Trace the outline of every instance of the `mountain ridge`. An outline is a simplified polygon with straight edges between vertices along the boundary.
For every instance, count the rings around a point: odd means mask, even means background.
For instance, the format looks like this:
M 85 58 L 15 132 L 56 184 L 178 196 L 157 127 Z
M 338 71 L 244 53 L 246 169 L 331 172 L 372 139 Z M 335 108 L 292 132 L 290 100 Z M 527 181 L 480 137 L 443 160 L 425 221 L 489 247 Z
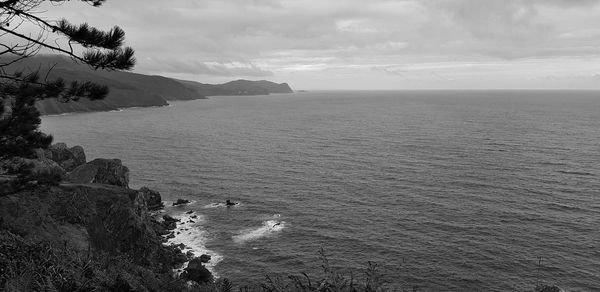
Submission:
M 41 75 L 50 80 L 62 77 L 66 82 L 75 81 L 91 81 L 98 84 L 107 85 L 111 91 L 104 100 L 91 101 L 83 98 L 76 102 L 61 102 L 55 99 L 47 99 L 36 102 L 36 106 L 42 115 L 51 115 L 76 112 L 108 111 L 131 107 L 143 107 L 166 106 L 170 100 L 186 100 L 203 99 L 208 96 L 227 95 L 267 95 L 273 93 L 294 93 L 287 83 L 280 84 L 264 80 L 254 81 L 240 79 L 221 84 L 207 84 L 194 81 L 182 80 L 156 75 L 149 75 L 131 72 L 99 70 L 95 70 L 86 65 L 77 63 L 66 57 L 57 55 L 38 55 L 20 61 L 8 67 L 7 72 L 23 71 L 25 73 L 39 70 Z

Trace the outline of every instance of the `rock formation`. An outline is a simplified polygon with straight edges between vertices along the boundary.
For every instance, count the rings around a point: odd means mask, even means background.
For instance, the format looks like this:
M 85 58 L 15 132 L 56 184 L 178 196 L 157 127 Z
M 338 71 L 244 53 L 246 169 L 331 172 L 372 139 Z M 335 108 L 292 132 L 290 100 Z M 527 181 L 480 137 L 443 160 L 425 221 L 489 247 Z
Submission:
M 172 203 L 173 206 L 184 205 L 190 203 L 190 201 L 185 199 L 177 199 L 176 201 Z
M 37 179 L 22 188 L 15 188 L 0 195 L 0 290 L 17 291 L 77 291 L 187 291 L 186 280 L 201 283 L 212 283 L 213 275 L 202 265 L 210 260 L 210 256 L 203 255 L 190 261 L 183 278 L 173 278 L 172 271 L 194 256 L 190 252 L 187 256 L 181 250 L 186 246 L 165 246 L 166 239 L 174 236 L 173 231 L 180 220 L 165 214 L 160 222 L 154 218 L 159 213 L 151 212 L 164 208 L 160 193 L 145 187 L 138 190 L 129 189 L 129 170 L 117 159 L 96 159 L 87 163 L 83 148 L 77 146 L 69 148 L 63 143 L 57 143 L 45 150 L 37 150 L 37 159 L 14 159 L 10 161 L 2 161 L 0 177 L 0 187 L 9 186 L 18 177 L 6 173 L 29 167 L 28 175 Z M 30 275 L 41 277 L 44 281 L 30 281 Z M 176 204 L 186 204 L 190 201 L 179 199 Z M 5 268 L 19 273 L 4 273 Z
M 213 276 L 210 272 L 203 264 L 210 260 L 210 256 L 205 255 L 192 259 L 188 264 L 181 275 L 181 279 L 193 281 L 200 283 L 204 283 L 209 282 L 213 280 Z
M 33 243 L 42 242 L 58 247 L 68 245 L 71 252 L 87 254 L 90 248 L 96 253 L 123 254 L 131 258 L 136 266 L 148 275 L 156 274 L 157 276 L 142 276 L 126 270 L 118 272 L 137 290 L 163 291 L 157 279 L 158 275 L 167 276 L 172 269 L 186 260 L 186 256 L 176 249 L 163 246 L 162 239 L 148 210 L 149 202 L 154 200 L 148 191 L 140 191 L 103 184 L 63 184 L 61 185 L 20 191 L 12 195 L 0 196 L 0 233 L 9 237 L 19 236 L 24 241 Z M 0 259 L 0 265 L 9 263 Z
M 52 145 L 47 149 L 38 151 L 38 159 L 47 159 L 51 160 L 55 162 L 60 166 L 67 172 L 71 171 L 75 168 L 86 163 L 86 157 L 83 148 L 80 146 L 75 146 L 70 148 L 69 149 L 65 143 L 57 143 Z
M 146 187 L 142 187 L 138 192 L 143 193 L 146 198 L 147 198 L 148 210 L 153 211 L 159 210 L 163 208 L 164 206 L 160 193 L 156 191 L 150 189 Z
M 67 180 L 74 183 L 97 183 L 114 185 L 129 188 L 129 170 L 125 165 L 124 167 L 119 159 L 103 159 L 99 158 L 83 165 L 78 166 L 69 173 L 67 177 Z

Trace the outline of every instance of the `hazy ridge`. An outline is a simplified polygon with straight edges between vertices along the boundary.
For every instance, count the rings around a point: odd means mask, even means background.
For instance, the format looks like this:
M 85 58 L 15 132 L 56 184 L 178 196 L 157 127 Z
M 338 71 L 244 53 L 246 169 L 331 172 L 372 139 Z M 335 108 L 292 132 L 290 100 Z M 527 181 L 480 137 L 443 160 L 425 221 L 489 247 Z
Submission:
M 42 77 L 51 80 L 59 77 L 69 81 L 77 80 L 82 81 L 90 81 L 110 87 L 110 92 L 104 100 L 96 101 L 91 101 L 83 99 L 77 102 L 64 103 L 53 99 L 39 101 L 36 105 L 43 115 L 73 112 L 107 111 L 130 107 L 140 107 L 163 106 L 168 105 L 168 100 L 189 100 L 206 98 L 207 96 L 224 95 L 265 95 L 273 93 L 289 93 L 293 92 L 287 83 L 279 84 L 265 80 L 257 81 L 241 80 L 233 81 L 222 84 L 205 84 L 193 81 L 178 80 L 161 76 L 146 75 L 137 73 L 100 70 L 94 70 L 88 66 L 75 63 L 68 58 L 54 55 L 41 55 L 18 62 L 7 71 L 23 71 L 28 72 L 39 70 Z

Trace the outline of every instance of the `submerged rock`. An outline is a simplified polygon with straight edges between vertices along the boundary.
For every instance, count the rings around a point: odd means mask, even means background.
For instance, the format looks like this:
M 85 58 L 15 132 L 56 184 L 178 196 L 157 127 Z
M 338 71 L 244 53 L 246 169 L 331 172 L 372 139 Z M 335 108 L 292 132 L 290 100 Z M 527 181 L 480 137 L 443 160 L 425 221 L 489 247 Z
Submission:
M 561 292 L 566 291 L 561 288 L 557 286 L 553 285 L 541 285 L 537 287 L 536 286 L 535 292 Z

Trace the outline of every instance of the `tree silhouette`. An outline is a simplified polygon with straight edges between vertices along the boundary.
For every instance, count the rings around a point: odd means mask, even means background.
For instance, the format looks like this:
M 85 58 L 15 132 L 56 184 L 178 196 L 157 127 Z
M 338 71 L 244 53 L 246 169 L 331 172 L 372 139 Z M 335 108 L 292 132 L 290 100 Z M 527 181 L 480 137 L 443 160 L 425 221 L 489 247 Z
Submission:
M 62 79 L 48 80 L 48 71 L 43 79 L 41 72 L 8 71 L 9 66 L 13 68 L 22 60 L 43 51 L 57 53 L 69 56 L 76 62 L 86 64 L 95 69 L 120 70 L 130 70 L 135 64 L 134 52 L 132 48 L 124 46 L 125 32 L 117 26 L 107 31 L 99 30 L 85 23 L 77 25 L 71 23 L 65 19 L 49 20 L 43 17 L 38 9 L 45 2 L 53 4 L 62 4 L 68 0 L 0 0 L 0 159 L 15 157 L 34 157 L 34 149 L 48 147 L 52 141 L 52 137 L 39 131 L 40 113 L 35 107 L 35 101 L 50 98 L 56 98 L 64 102 L 75 101 L 82 97 L 88 98 L 92 100 L 105 98 L 108 93 L 108 87 L 90 82 L 66 82 Z M 79 0 L 98 8 L 105 0 Z M 38 31 L 31 32 L 32 27 Z M 56 40 L 61 36 L 62 42 Z
M 39 70 L 32 72 L 15 71 L 9 72 L 8 68 L 18 66 L 18 62 L 41 52 L 53 52 L 68 56 L 75 62 L 86 64 L 95 69 L 120 70 L 131 70 L 135 63 L 134 50 L 123 45 L 125 34 L 123 30 L 117 26 L 107 31 L 99 30 L 85 23 L 77 25 L 70 23 L 66 19 L 50 20 L 43 17 L 39 9 L 44 2 L 55 4 L 62 4 L 68 0 L 0 0 L 0 160 L 15 157 L 33 158 L 35 148 L 47 148 L 52 141 L 52 137 L 39 131 L 40 113 L 35 107 L 35 101 L 50 98 L 56 98 L 63 102 L 75 101 L 83 97 L 93 100 L 105 98 L 108 93 L 108 87 L 90 82 L 66 82 L 62 79 L 48 80 L 48 71 L 43 78 Z M 106 0 L 79 0 L 98 8 Z M 32 26 L 36 31 L 32 32 Z M 61 42 L 57 41 L 60 36 Z

